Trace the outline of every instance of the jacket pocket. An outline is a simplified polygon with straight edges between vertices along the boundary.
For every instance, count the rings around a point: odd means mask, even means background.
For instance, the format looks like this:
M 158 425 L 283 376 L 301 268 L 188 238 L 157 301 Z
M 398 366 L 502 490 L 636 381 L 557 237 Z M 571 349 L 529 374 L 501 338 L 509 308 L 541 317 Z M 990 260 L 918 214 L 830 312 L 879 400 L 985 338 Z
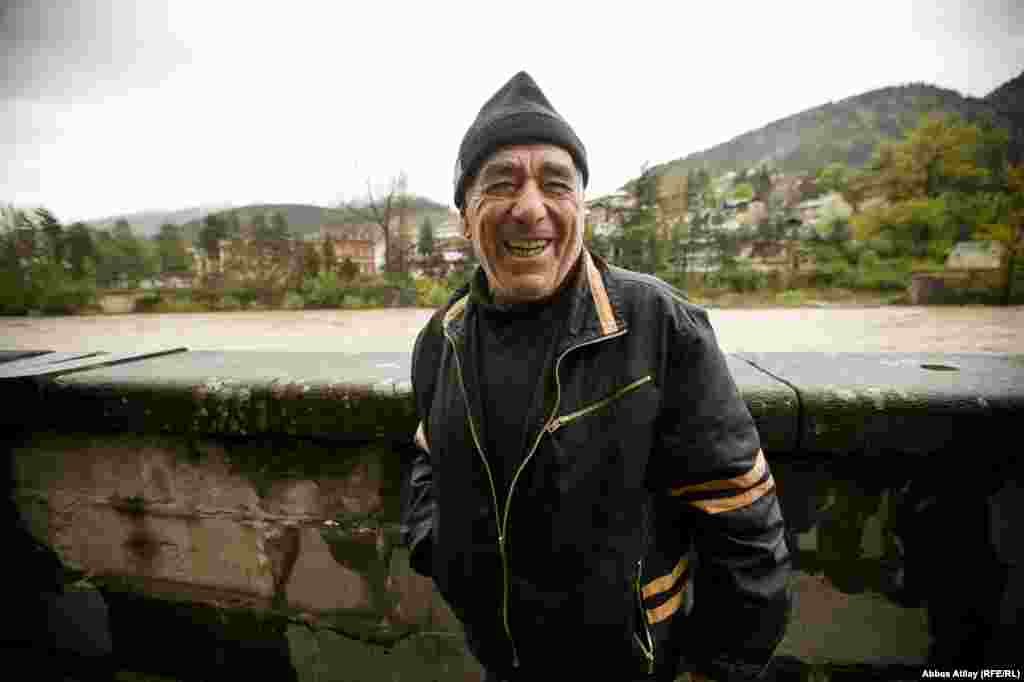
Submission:
M 600 400 L 568 414 L 563 415 L 555 419 L 548 425 L 547 430 L 549 434 L 553 433 L 566 424 L 578 419 L 603 408 L 653 380 L 653 375 L 648 375 L 630 383 L 614 392 L 610 395 Z

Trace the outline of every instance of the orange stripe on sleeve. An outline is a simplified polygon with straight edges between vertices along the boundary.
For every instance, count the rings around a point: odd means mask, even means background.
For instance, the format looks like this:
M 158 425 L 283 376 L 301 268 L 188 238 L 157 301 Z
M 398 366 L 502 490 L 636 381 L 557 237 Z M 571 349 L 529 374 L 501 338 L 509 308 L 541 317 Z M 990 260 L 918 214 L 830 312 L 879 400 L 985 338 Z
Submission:
M 716 514 L 749 506 L 774 488 L 774 480 L 770 475 L 769 478 L 759 485 L 740 494 L 729 497 L 716 499 L 694 500 L 688 502 L 690 504 L 710 514 Z
M 695 492 L 722 491 L 738 488 L 749 488 L 757 483 L 764 475 L 768 465 L 760 449 L 756 455 L 754 465 L 746 473 L 733 478 L 716 480 L 670 489 L 670 495 L 677 496 Z
M 684 555 L 669 574 L 659 577 L 646 584 L 642 589 L 642 595 L 645 599 L 664 592 L 671 590 L 686 570 L 688 563 L 688 558 Z

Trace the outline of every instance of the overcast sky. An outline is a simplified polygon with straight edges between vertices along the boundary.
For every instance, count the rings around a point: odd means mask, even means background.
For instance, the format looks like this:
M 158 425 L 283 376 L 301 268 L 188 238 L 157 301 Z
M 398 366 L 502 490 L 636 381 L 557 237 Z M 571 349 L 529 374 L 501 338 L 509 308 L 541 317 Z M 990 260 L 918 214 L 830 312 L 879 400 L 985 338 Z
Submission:
M 143 210 L 260 202 L 332 204 L 363 193 L 368 178 L 377 184 L 404 169 L 412 191 L 450 205 L 453 167 L 459 140 L 485 100 L 520 68 L 528 71 L 585 143 L 592 170 L 588 198 L 612 191 L 640 172 L 641 165 L 680 158 L 804 109 L 890 85 L 923 81 L 979 98 L 1024 70 L 1024 4 L 1020 0 L 808 2 L 571 3 L 558 0 L 466 3 L 179 0 L 0 0 L 0 203 L 28 207 L 46 205 L 64 222 Z

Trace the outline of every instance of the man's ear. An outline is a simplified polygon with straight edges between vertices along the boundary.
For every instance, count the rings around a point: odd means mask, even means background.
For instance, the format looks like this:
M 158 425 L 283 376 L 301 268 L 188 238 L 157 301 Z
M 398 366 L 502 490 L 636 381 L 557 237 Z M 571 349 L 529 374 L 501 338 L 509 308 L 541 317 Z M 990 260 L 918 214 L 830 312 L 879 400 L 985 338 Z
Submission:
M 470 228 L 466 217 L 465 208 L 461 208 L 459 213 L 460 217 L 460 221 L 462 225 L 463 236 L 467 239 L 471 239 Z

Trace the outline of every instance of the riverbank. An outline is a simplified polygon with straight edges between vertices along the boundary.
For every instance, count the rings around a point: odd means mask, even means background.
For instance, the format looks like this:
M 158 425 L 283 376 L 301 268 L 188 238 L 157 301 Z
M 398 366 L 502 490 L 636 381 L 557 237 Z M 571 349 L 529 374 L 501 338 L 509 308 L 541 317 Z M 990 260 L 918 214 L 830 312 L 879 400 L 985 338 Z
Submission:
M 433 308 L 407 307 L 360 310 L 250 311 L 203 313 L 95 315 L 0 318 L 0 349 L 25 350 L 139 352 L 181 347 L 193 350 L 236 350 L 306 352 L 411 352 L 416 336 L 432 315 Z M 1024 306 L 829 306 L 773 307 L 767 306 L 736 308 L 706 306 L 721 347 L 728 352 L 980 352 L 1024 354 Z

